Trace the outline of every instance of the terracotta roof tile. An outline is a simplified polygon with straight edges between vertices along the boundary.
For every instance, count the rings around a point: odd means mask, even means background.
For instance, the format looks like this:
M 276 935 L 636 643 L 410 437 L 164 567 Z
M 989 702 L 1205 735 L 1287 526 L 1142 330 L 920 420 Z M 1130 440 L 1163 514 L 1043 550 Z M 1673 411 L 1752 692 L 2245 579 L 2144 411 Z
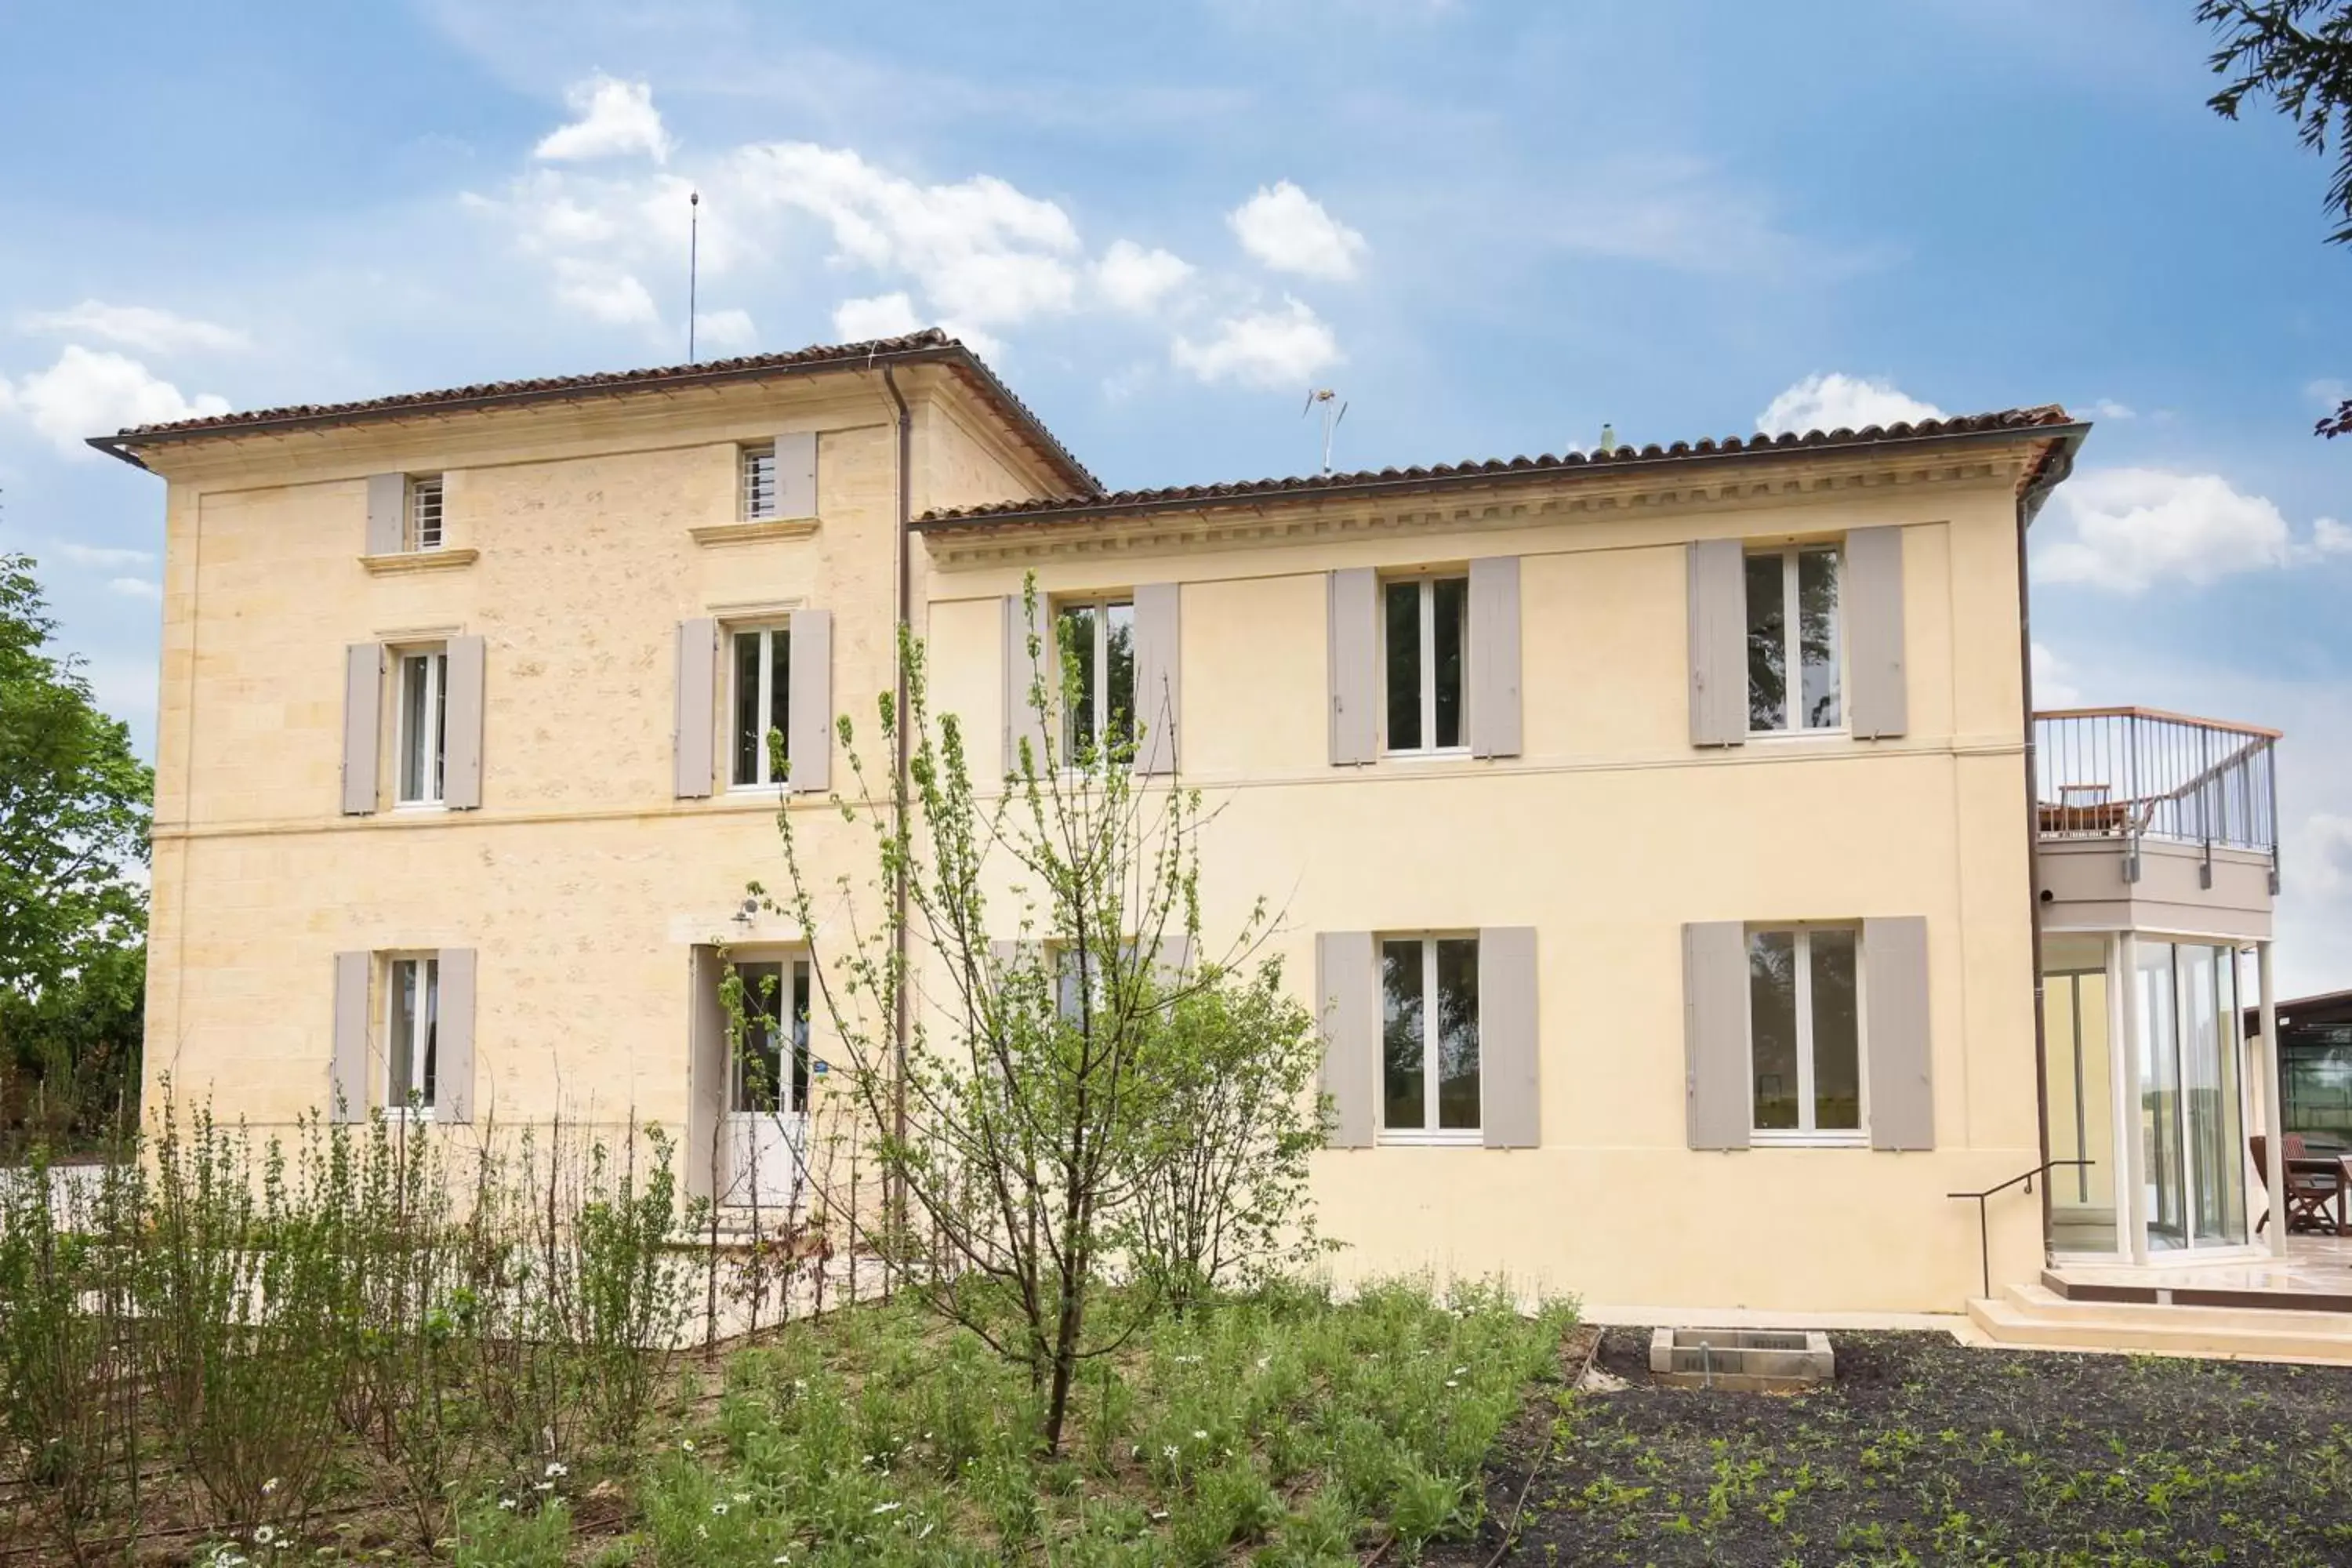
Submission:
M 916 526 L 941 530 L 1246 500 L 1265 497 L 1293 498 L 1372 489 L 1403 489 L 1428 482 L 1571 472 L 1591 468 L 1779 453 L 1796 450 L 1861 447 L 2000 432 L 2073 426 L 2076 423 L 2061 405 L 2047 405 L 1866 427 L 1679 441 L 1668 445 L 1619 446 L 1608 453 L 1569 453 L 1312 476 L 1265 479 L 1007 501 L 926 514 Z
M 420 414 L 522 404 L 573 395 L 614 395 L 674 386 L 755 379 L 772 374 L 857 368 L 862 363 L 922 361 L 949 364 L 1030 439 L 1081 495 L 1099 493 L 1100 484 L 992 370 L 961 342 L 931 329 L 904 337 L 806 348 L 782 353 L 634 370 L 489 383 L 326 405 L 297 405 L 140 426 L 91 440 L 91 446 L 135 462 L 136 448 L 214 435 L 227 437 L 287 429 L 326 427 Z

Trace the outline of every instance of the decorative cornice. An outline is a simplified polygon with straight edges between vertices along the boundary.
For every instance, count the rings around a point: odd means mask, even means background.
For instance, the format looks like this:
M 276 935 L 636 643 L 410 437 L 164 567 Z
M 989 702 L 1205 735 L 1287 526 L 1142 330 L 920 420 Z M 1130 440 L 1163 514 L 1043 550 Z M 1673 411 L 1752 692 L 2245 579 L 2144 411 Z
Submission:
M 813 516 L 798 518 L 763 518 L 691 527 L 688 531 L 698 544 L 707 546 L 742 545 L 768 542 L 805 539 L 816 533 L 821 521 Z
M 1187 510 L 1158 509 L 1128 518 L 1095 516 L 924 533 L 933 567 L 948 571 L 1077 558 L 1172 553 L 1199 549 L 1235 549 L 1369 537 L 1490 531 L 1551 522 L 1655 516 L 1666 512 L 1817 505 L 1871 491 L 2013 481 L 2019 468 L 2015 457 L 1944 453 L 1925 460 L 1860 462 L 1825 469 L 1816 453 L 1806 463 L 1705 478 L 1666 473 L 1598 483 L 1586 474 L 1565 475 L 1557 486 L 1538 490 L 1522 482 L 1480 490 L 1375 498 L 1282 497 L 1213 500 Z
M 381 576 L 434 572 L 468 567 L 477 561 L 479 552 L 472 547 L 362 555 L 361 563 L 371 574 Z

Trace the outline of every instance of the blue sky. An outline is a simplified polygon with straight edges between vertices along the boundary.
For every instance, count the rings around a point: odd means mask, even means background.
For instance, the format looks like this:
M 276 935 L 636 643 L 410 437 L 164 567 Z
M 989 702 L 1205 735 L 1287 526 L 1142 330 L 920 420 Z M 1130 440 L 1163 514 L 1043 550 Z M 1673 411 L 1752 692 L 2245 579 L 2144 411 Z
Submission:
M 1639 441 L 2057 401 L 2097 422 L 2080 473 L 2037 525 L 2034 616 L 2043 701 L 2137 702 L 2263 721 L 2286 730 L 2282 972 L 2291 992 L 2352 985 L 2352 445 L 2312 439 L 2309 425 L 2352 369 L 2352 251 L 2323 245 L 2325 167 L 2270 116 L 2219 121 L 2190 0 L 1916 0 L 1910 5 L 1501 4 L 1492 0 L 1168 0 L 1163 4 L 816 5 L 697 0 L 198 7 L 125 0 L 99 29 L 73 7 L 10 7 L 1 22 L 0 247 L 0 547 L 30 551 L 107 704 L 152 736 L 161 487 L 76 445 L 126 420 L 682 359 L 685 188 L 704 190 L 704 352 L 768 351 L 941 321 L 972 339 L 1083 459 L 1115 486 L 1299 472 L 1318 460 L 1302 390 L 1331 384 L 1351 402 L 1335 456 L 1343 468 L 1586 447 L 1606 421 Z

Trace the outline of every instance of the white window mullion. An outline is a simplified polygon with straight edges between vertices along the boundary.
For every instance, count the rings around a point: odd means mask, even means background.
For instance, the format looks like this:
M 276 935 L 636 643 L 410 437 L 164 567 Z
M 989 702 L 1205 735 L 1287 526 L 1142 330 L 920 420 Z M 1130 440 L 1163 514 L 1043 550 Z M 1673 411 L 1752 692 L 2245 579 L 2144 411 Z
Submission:
M 1783 584 L 1784 699 L 1788 730 L 1793 733 L 1808 728 L 1803 699 L 1801 612 L 1800 597 L 1800 550 L 1792 546 L 1782 552 Z
M 772 710 L 773 631 L 762 628 L 756 636 L 758 671 L 753 727 L 755 734 L 754 777 L 760 785 L 772 784 L 772 763 L 767 734 Z
M 1094 653 L 1092 667 L 1094 679 L 1092 731 L 1097 749 L 1107 751 L 1109 742 L 1107 723 L 1108 711 L 1108 626 L 1110 604 L 1106 600 L 1095 603 L 1093 619 Z
M 426 710 L 429 732 L 426 742 L 430 756 L 430 799 L 436 804 L 446 800 L 446 653 L 436 653 L 429 658 Z
M 1815 1113 L 1812 1006 L 1811 984 L 1810 931 L 1801 929 L 1795 934 L 1793 952 L 1795 992 L 1799 1130 L 1809 1135 L 1818 1131 Z
M 1420 605 L 1420 700 L 1423 750 L 1438 750 L 1436 729 L 1436 668 L 1433 582 L 1425 579 L 1419 585 Z
M 1435 1016 L 1438 999 L 1436 942 L 1425 939 L 1420 944 L 1423 956 L 1423 1003 L 1420 1012 L 1424 1082 L 1423 1128 L 1434 1134 L 1440 1130 L 1439 1110 L 1440 1068 L 1438 1060 L 1439 1037 Z

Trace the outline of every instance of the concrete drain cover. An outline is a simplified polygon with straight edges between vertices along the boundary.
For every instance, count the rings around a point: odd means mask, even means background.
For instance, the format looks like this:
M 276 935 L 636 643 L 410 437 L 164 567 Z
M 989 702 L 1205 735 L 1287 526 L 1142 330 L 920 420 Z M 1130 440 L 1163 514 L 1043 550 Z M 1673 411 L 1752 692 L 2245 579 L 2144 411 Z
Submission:
M 1825 1332 L 1660 1328 L 1654 1331 L 1649 1364 L 1654 1382 L 1676 1386 L 1708 1387 L 1733 1392 L 1778 1393 L 1799 1392 L 1831 1380 L 1834 1374 L 1834 1356 Z

